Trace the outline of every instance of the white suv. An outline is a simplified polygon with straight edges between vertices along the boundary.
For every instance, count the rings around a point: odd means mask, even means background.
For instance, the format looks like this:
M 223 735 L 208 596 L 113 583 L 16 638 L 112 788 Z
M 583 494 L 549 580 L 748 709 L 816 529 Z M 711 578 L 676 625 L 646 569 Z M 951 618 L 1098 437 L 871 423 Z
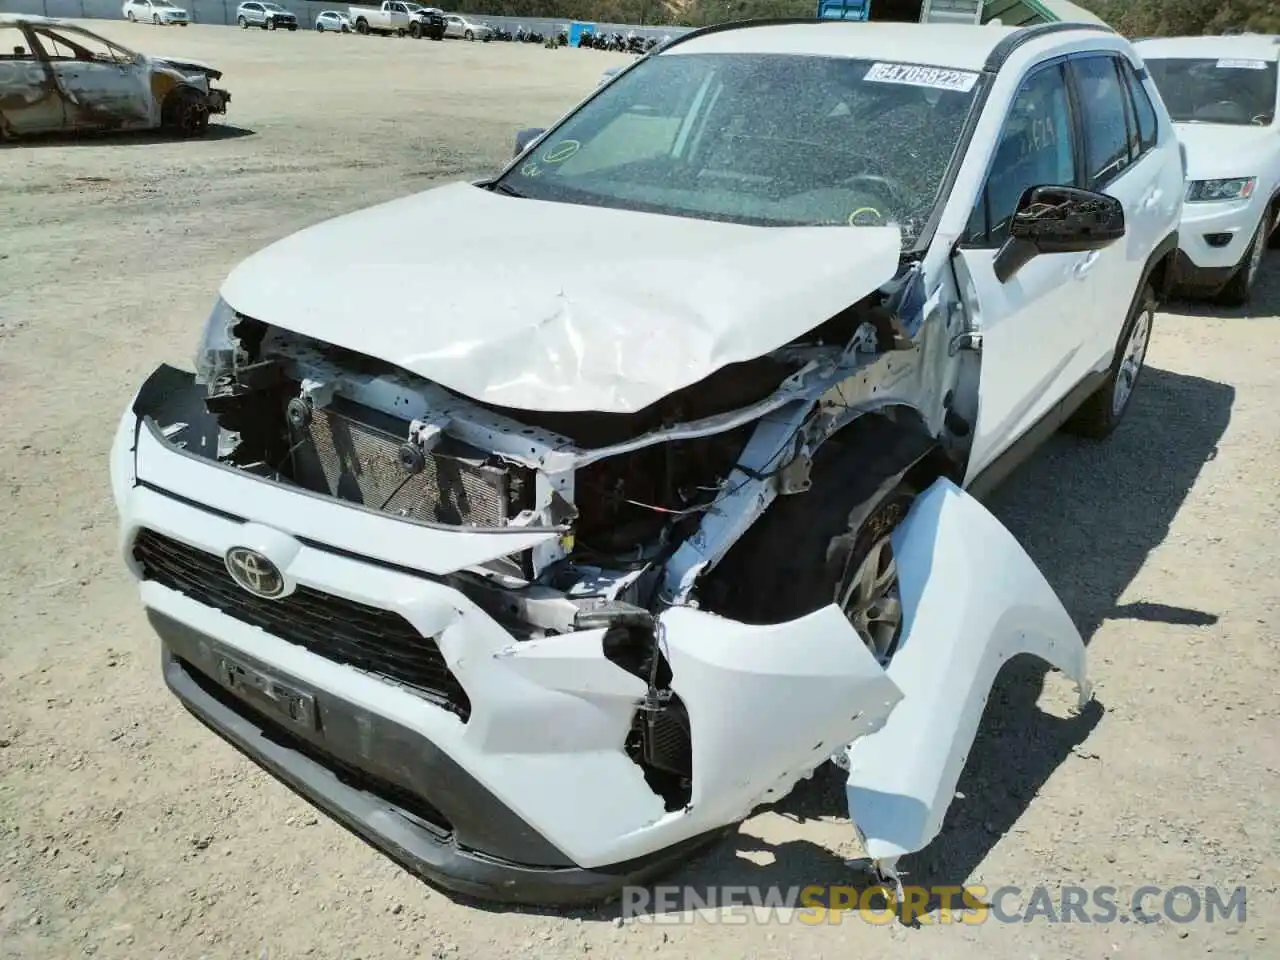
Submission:
M 1278 108 L 1277 61 L 1280 56 L 1280 37 L 1248 35 L 1148 39 L 1136 44 L 1173 120 L 1188 157 L 1187 193 L 1181 226 L 1177 286 L 1193 294 L 1209 295 L 1231 305 L 1242 305 L 1249 299 L 1269 245 L 1274 245 L 1280 214 L 1280 112 Z
M 165 680 L 189 710 L 314 803 L 424 877 L 475 897 L 549 903 L 600 898 L 674 863 L 832 758 L 848 768 L 849 813 L 881 875 L 938 833 L 999 667 L 1027 652 L 1069 675 L 1088 698 L 1084 647 L 1069 615 L 1026 553 L 975 498 L 1062 424 L 1095 439 L 1112 431 L 1130 405 L 1177 240 L 1184 170 L 1171 125 L 1130 44 L 1106 28 L 759 22 L 694 30 L 601 87 L 547 132 L 525 131 L 512 164 L 492 181 L 451 184 L 307 228 L 248 258 L 227 277 L 202 336 L 194 373 L 161 366 L 123 414 L 111 461 L 125 556 L 162 645 Z

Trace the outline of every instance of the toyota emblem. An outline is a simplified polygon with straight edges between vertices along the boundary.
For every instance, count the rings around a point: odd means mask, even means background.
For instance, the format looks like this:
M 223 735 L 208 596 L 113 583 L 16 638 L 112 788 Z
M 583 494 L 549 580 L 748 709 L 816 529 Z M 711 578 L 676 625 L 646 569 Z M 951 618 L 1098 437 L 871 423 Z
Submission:
M 233 547 L 225 554 L 225 565 L 230 575 L 238 585 L 251 594 L 263 598 L 276 598 L 283 594 L 286 586 L 284 578 L 279 568 L 269 559 L 261 553 L 246 547 Z

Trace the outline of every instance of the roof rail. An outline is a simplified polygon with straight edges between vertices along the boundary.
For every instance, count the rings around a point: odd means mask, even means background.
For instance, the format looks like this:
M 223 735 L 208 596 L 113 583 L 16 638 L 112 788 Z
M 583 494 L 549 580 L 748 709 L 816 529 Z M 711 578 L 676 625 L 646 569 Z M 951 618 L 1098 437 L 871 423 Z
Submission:
M 705 36 L 733 29 L 740 29 L 752 27 L 828 23 L 843 23 L 848 21 L 830 20 L 812 17 L 792 17 L 790 18 L 765 18 L 727 21 L 694 29 L 676 37 L 660 48 L 659 53 L 664 52 L 672 47 L 692 38 Z
M 1076 30 L 1100 32 L 1116 35 L 1115 29 L 1104 23 L 1082 22 L 1064 22 L 1056 21 L 1029 25 L 1007 36 L 992 49 L 983 67 L 984 72 L 993 73 L 997 72 L 1017 49 L 1029 42 L 1051 34 Z

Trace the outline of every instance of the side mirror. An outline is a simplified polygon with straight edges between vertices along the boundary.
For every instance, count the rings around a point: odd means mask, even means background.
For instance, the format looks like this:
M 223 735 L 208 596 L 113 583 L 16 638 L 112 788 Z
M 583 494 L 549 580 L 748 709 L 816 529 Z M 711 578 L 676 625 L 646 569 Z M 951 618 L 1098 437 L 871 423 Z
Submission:
M 1036 255 L 1056 253 L 1080 253 L 1103 249 L 1126 234 L 1124 211 L 1120 201 L 1107 195 L 1074 187 L 1046 185 L 1029 188 L 1021 198 L 1009 226 L 1009 237 L 996 255 L 994 265 L 996 278 L 1003 284 Z
M 545 132 L 545 128 L 527 128 L 518 131 L 515 138 L 515 146 L 513 157 L 517 157 L 521 155 L 529 145 L 533 141 Z

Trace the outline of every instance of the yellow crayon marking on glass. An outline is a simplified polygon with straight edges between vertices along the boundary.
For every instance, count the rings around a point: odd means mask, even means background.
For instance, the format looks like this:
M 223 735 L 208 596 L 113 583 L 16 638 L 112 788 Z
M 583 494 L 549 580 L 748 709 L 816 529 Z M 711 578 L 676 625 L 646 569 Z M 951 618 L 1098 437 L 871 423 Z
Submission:
M 852 212 L 848 217 L 847 222 L 849 226 L 867 225 L 865 224 L 859 224 L 857 221 L 860 216 L 864 214 L 869 214 L 879 220 L 882 218 L 879 210 L 868 206 L 859 208 Z
M 541 169 L 536 161 L 527 161 L 521 168 L 522 175 L 529 177 L 536 177 L 540 175 Z
M 544 152 L 541 159 L 546 163 L 553 164 L 564 162 L 578 152 L 581 146 L 580 141 L 568 139 L 558 143 Z

